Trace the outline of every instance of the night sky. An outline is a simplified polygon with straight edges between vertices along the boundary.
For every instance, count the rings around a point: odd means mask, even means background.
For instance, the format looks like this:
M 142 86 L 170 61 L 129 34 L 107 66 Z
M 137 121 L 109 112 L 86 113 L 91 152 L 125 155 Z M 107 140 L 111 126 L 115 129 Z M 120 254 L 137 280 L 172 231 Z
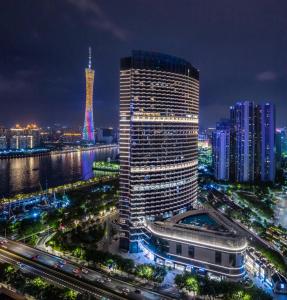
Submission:
M 84 117 L 85 85 L 84 70 L 88 63 L 88 48 L 90 44 L 93 49 L 93 64 L 96 73 L 94 101 L 96 126 L 116 126 L 118 121 L 119 83 L 119 59 L 130 54 L 132 49 L 153 50 L 175 55 L 186 59 L 201 71 L 200 120 L 202 126 L 213 126 L 217 119 L 228 115 L 228 107 L 238 100 L 271 101 L 277 105 L 277 126 L 287 126 L 287 0 L 105 0 L 1 0 L 0 6 L 0 123 L 10 126 L 18 122 L 36 122 L 42 126 L 55 123 L 71 126 L 81 125 Z

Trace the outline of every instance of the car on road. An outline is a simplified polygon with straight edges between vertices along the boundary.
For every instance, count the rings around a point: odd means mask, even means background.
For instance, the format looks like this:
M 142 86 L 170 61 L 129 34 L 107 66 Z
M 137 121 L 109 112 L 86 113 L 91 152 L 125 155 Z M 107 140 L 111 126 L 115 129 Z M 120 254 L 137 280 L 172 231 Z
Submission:
M 8 242 L 6 239 L 2 238 L 0 240 L 0 246 L 5 249 L 7 249 L 7 246 L 6 245 Z
M 63 259 L 60 259 L 59 262 L 60 263 L 64 265 L 68 262 L 67 261 Z
M 54 263 L 53 266 L 55 268 L 59 268 L 59 263 Z
M 86 269 L 84 268 L 83 267 L 81 271 L 85 274 L 88 274 L 90 272 Z
M 32 260 L 36 260 L 39 259 L 40 256 L 39 255 L 35 255 L 31 257 Z
M 104 284 L 104 280 L 102 278 L 98 278 L 95 280 L 99 283 Z
M 74 274 L 79 274 L 80 273 L 80 269 L 78 268 L 74 268 L 73 271 Z
M 137 288 L 134 292 L 137 294 L 141 294 L 141 291 L 138 289 Z
M 17 262 L 17 266 L 18 264 L 19 268 L 23 268 L 25 265 L 23 263 L 19 262 Z
M 127 288 L 122 288 L 121 293 L 122 291 L 122 294 L 126 295 L 130 293 L 130 290 Z

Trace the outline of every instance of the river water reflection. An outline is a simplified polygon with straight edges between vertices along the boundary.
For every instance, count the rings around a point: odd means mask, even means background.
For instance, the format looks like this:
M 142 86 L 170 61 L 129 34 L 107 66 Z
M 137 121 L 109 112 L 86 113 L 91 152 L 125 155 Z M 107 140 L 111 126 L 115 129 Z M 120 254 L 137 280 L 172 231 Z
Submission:
M 76 152 L 56 154 L 39 157 L 18 158 L 6 160 L 0 160 L 0 198 L 17 194 L 18 193 L 26 193 L 39 190 L 47 186 L 52 187 L 79 180 L 86 180 L 95 176 L 92 167 L 94 160 L 105 160 L 108 158 L 115 159 L 118 152 L 117 148 L 110 149 L 99 149 L 81 152 Z

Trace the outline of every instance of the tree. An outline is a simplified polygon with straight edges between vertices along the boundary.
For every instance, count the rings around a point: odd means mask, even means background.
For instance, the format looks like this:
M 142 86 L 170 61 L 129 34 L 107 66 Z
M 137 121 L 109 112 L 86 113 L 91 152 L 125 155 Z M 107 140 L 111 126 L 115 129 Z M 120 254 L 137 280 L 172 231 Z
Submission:
M 153 278 L 154 273 L 154 269 L 152 265 L 144 264 L 140 265 L 139 264 L 136 268 L 136 275 L 140 277 L 145 279 L 150 280 Z
M 153 277 L 156 282 L 161 283 L 162 283 L 167 273 L 167 271 L 165 267 L 161 266 L 156 266 L 154 271 L 154 275 Z
M 32 282 L 33 286 L 39 288 L 41 288 L 42 289 L 47 287 L 48 286 L 47 282 L 45 282 L 42 278 L 38 277 L 37 277 L 33 279 Z
M 231 299 L 234 300 L 250 300 L 252 299 L 251 296 L 242 290 L 240 290 L 236 292 L 232 295 Z
M 185 289 L 190 292 L 194 292 L 193 293 L 195 296 L 199 291 L 199 282 L 197 278 L 197 277 L 191 275 L 189 276 L 185 279 Z
M 77 292 L 73 290 L 69 289 L 65 291 L 64 296 L 64 300 L 76 300 L 78 296 L 78 292 Z
M 179 289 L 183 289 L 184 287 L 184 279 L 183 275 L 179 274 L 177 276 L 176 274 L 174 281 L 177 286 Z

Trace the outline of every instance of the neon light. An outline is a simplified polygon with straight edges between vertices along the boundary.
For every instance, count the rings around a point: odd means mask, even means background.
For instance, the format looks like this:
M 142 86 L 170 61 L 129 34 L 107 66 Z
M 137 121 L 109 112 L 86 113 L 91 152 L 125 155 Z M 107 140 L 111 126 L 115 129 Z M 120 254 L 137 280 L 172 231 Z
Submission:
M 183 163 L 176 163 L 168 165 L 160 166 L 154 166 L 136 167 L 131 167 L 130 170 L 131 173 L 148 173 L 152 172 L 165 171 L 183 169 L 188 168 L 193 166 L 197 166 L 198 162 L 198 160 L 194 160 L 189 162 Z
M 168 123 L 191 123 L 198 124 L 198 119 L 197 119 L 193 116 L 192 118 L 182 117 L 175 117 L 171 116 L 169 117 L 165 117 L 159 116 L 161 117 L 153 116 L 135 116 L 135 115 L 131 117 L 131 120 L 134 122 L 158 122 L 163 123 L 161 122 Z
M 193 240 L 191 237 L 185 237 L 185 239 L 184 239 L 177 235 L 177 236 L 168 235 L 167 233 L 162 233 L 161 231 L 157 231 L 156 229 L 151 228 L 147 222 L 146 225 L 146 226 L 149 231 L 155 235 L 164 237 L 170 240 L 175 241 L 180 241 L 186 244 L 188 242 L 189 242 L 200 245 L 207 246 L 211 247 L 212 249 L 216 248 L 228 251 L 236 252 L 240 252 L 245 250 L 246 249 L 248 244 L 246 243 L 241 247 L 232 247 L 234 248 L 224 247 L 217 244 L 213 244 L 206 242 L 201 242 Z
M 85 72 L 86 76 L 86 101 L 85 118 L 82 137 L 83 137 L 83 140 L 91 143 L 95 143 L 94 129 L 93 110 L 93 93 L 94 75 L 95 73 L 93 69 L 91 69 L 91 51 L 89 48 L 89 68 L 86 68 Z
M 222 272 L 209 269 L 205 269 L 209 272 L 224 275 L 230 277 L 242 277 L 245 273 L 244 266 L 236 268 L 232 268 L 223 266 L 221 266 L 204 261 L 197 260 L 193 259 L 189 259 L 191 260 L 206 264 L 211 265 L 225 269 L 230 270 L 234 270 L 234 271 L 243 269 L 243 272 L 242 272 L 238 274 L 234 274 L 224 273 Z M 171 261 L 174 263 L 178 264 L 183 265 L 187 268 L 193 267 L 188 264 L 172 259 L 168 259 L 168 260 L 164 257 L 152 251 L 146 246 L 140 242 L 139 243 L 140 248 L 144 251 L 142 252 L 146 253 L 149 252 L 151 256 L 155 258 L 157 257 L 169 262 Z M 180 258 L 182 257 L 177 255 L 171 254 Z M 193 266 L 196 268 L 200 269 L 199 267 Z

